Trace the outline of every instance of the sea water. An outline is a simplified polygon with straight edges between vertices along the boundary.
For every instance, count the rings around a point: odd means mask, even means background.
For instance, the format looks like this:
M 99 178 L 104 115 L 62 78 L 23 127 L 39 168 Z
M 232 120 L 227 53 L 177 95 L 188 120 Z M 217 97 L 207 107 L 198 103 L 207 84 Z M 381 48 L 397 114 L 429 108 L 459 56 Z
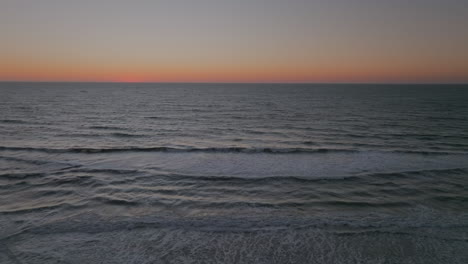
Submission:
M 468 263 L 468 85 L 256 84 L 17 83 L 0 83 L 0 263 L 425 263 Z

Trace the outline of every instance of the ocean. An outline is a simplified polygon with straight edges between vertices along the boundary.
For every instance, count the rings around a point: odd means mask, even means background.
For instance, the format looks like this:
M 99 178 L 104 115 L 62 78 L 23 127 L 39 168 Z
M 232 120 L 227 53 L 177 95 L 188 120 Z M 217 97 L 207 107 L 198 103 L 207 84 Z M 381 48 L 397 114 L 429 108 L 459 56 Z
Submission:
M 2 82 L 0 89 L 0 263 L 327 263 L 468 263 L 468 85 L 282 84 L 44 83 Z

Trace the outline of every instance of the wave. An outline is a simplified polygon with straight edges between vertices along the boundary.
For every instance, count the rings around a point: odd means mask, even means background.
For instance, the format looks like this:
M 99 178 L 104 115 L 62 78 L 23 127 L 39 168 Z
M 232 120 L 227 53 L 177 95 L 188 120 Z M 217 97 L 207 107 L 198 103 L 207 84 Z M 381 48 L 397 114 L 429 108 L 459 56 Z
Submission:
M 125 199 L 120 199 L 112 197 L 98 196 L 99 197 L 94 197 L 93 200 L 107 204 L 114 205 L 129 206 L 133 206 L 138 205 L 138 202 L 133 201 Z
M 135 134 L 119 132 L 114 132 L 112 133 L 105 134 L 87 133 L 73 133 L 61 134 L 57 134 L 56 136 L 68 138 L 71 137 L 94 138 L 107 137 L 109 137 L 108 136 L 120 138 L 135 138 L 146 137 L 149 135 L 139 134 Z
M 2 119 L 1 118 L 0 123 L 9 124 L 27 124 L 28 122 L 22 120 L 10 119 Z
M 354 149 L 343 149 L 321 148 L 257 148 L 235 147 L 216 148 L 212 147 L 204 148 L 183 148 L 161 147 L 132 147 L 110 148 L 46 148 L 24 147 L 10 147 L 0 146 L 0 150 L 21 151 L 33 151 L 51 153 L 100 153 L 123 152 L 196 152 L 219 153 L 269 153 L 273 154 L 310 153 L 330 153 L 334 152 L 345 153 L 349 153 L 360 152 Z
M 66 209 L 76 209 L 84 207 L 87 203 L 79 203 L 75 204 L 67 202 L 60 202 L 60 203 L 49 205 L 34 206 L 30 207 L 21 208 L 6 210 L 0 210 L 0 215 L 16 214 L 20 214 L 36 212 L 53 210 Z
M 139 137 L 145 137 L 146 135 L 137 134 L 121 133 L 111 133 L 110 135 L 114 137 L 127 138 L 133 137 L 131 138 Z
M 37 165 L 42 165 L 50 163 L 49 161 L 37 160 L 32 160 L 20 158 L 14 157 L 0 156 L 0 160 L 1 159 L 9 161 L 20 162 L 32 164 Z M 1 147 L 0 149 L 1 151 Z
M 130 173 L 134 174 L 142 172 L 139 170 L 125 169 L 121 169 L 97 168 L 99 169 L 93 168 L 89 168 L 75 167 L 77 168 L 73 168 L 68 172 L 76 172 L 95 173 L 102 173 L 121 174 L 130 174 Z
M 0 179 L 16 179 L 23 179 L 37 177 L 44 177 L 48 175 L 47 173 L 2 173 L 4 174 L 0 174 Z
M 442 151 L 436 150 L 432 151 L 428 150 L 427 151 L 423 150 L 391 150 L 387 152 L 390 152 L 406 154 L 412 154 L 431 155 L 464 155 L 468 154 L 468 152 L 464 151 Z
M 414 212 L 412 216 L 398 216 L 387 214 L 367 214 L 363 217 L 355 217 L 345 213 L 327 216 L 323 215 L 296 217 L 289 217 L 278 215 L 273 217 L 263 216 L 220 216 L 198 217 L 175 217 L 168 214 L 163 214 L 134 217 L 120 217 L 109 221 L 93 213 L 87 212 L 74 216 L 70 219 L 63 219 L 32 227 L 27 231 L 31 233 L 42 233 L 46 234 L 75 232 L 98 233 L 122 230 L 131 230 L 145 228 L 180 228 L 186 230 L 211 231 L 231 231 L 254 232 L 259 231 L 302 230 L 306 229 L 321 230 L 342 235 L 353 234 L 361 234 L 367 232 L 401 232 L 405 230 L 422 234 L 428 228 L 466 228 L 468 215 L 463 213 L 459 214 L 448 214 L 442 215 L 437 212 L 423 210 Z M 461 234 L 460 238 L 466 239 Z
M 87 128 L 98 130 L 120 130 L 125 131 L 130 129 L 122 127 L 116 126 L 108 126 L 100 125 L 102 126 L 96 125 L 98 126 L 90 126 Z
M 153 147 L 138 147 L 134 146 L 124 147 L 98 148 L 76 147 L 78 148 L 54 148 L 30 147 L 0 146 L 0 151 L 32 151 L 50 153 L 101 153 L 124 152 L 173 152 L 182 153 L 186 152 L 221 153 L 239 153 L 254 154 L 258 153 L 275 154 L 291 154 L 324 153 L 355 153 L 372 152 L 389 153 L 408 154 L 431 155 L 466 155 L 468 152 L 464 151 L 421 150 L 399 149 L 385 150 L 359 150 L 356 148 L 303 148 L 299 147 L 293 148 L 273 148 L 267 147 L 263 148 L 249 147 L 211 147 L 201 148 L 193 147 L 179 148 L 159 146 Z M 114 133 L 111 135 L 118 137 L 140 137 L 144 135 L 136 135 L 124 133 Z M 307 145 L 313 145 L 313 142 L 307 142 Z
M 371 178 L 381 179 L 398 178 L 410 178 L 414 176 L 423 176 L 428 177 L 444 175 L 454 175 L 452 174 L 463 175 L 468 173 L 468 168 L 460 167 L 461 168 L 431 169 L 419 170 L 370 173 L 365 173 L 333 176 L 331 175 L 307 177 L 308 176 L 296 176 L 286 175 L 258 177 L 250 177 L 226 175 L 209 176 L 193 174 L 179 174 L 163 172 L 156 173 L 143 170 L 105 169 L 98 168 L 98 169 L 80 167 L 67 171 L 70 173 L 104 173 L 120 175 L 137 174 L 141 175 L 133 179 L 125 179 L 125 182 L 137 180 L 141 180 L 145 178 L 157 178 L 166 180 L 173 183 L 182 184 L 183 182 L 192 183 L 195 181 L 199 183 L 206 182 L 225 182 L 231 184 L 237 183 L 242 184 L 252 183 L 297 182 L 299 183 L 314 182 L 347 181 L 353 182 Z
M 160 120 L 169 120 L 174 119 L 169 117 L 163 116 L 145 116 L 147 117 L 143 117 L 147 119 Z
M 271 202 L 249 201 L 220 201 L 216 202 L 212 201 L 208 202 L 196 201 L 187 201 L 187 203 L 192 204 L 196 204 L 199 206 L 206 208 L 215 208 L 219 209 L 238 208 L 283 208 L 306 207 L 310 207 L 321 206 L 339 208 L 387 208 L 392 207 L 396 208 L 409 207 L 412 205 L 410 203 L 393 201 L 383 202 L 363 202 L 351 201 L 331 200 L 329 201 L 287 202 Z M 179 201 L 178 205 L 182 204 Z
M 283 181 L 300 182 L 323 182 L 344 180 L 345 181 L 355 181 L 360 179 L 369 178 L 411 177 L 412 176 L 429 176 L 432 174 L 463 174 L 468 173 L 468 168 L 462 167 L 458 168 L 436 169 L 429 169 L 405 171 L 370 173 L 365 173 L 345 175 L 340 175 L 332 176 L 328 175 L 323 177 L 286 176 L 288 175 L 280 176 L 252 177 L 232 176 L 223 175 L 219 176 L 190 175 L 172 174 L 157 175 L 157 176 L 167 178 L 170 180 L 192 180 L 214 182 L 285 182 Z M 111 170 L 107 170 L 105 171 L 111 172 Z

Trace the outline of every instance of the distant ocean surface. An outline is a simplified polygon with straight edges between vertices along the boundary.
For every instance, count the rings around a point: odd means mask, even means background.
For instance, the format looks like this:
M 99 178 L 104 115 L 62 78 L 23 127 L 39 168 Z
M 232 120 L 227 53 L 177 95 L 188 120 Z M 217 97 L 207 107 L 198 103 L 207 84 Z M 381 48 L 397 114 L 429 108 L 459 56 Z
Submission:
M 0 84 L 0 263 L 397 263 L 468 263 L 468 85 L 200 84 L 60 83 L 5 83 Z

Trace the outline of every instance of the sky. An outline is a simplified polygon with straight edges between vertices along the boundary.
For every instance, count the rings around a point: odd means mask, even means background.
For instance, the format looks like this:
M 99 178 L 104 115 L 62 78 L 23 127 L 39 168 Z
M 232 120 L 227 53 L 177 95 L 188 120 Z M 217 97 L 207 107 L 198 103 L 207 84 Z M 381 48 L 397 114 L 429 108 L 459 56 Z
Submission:
M 0 0 L 0 81 L 86 81 L 163 82 L 369 82 L 398 83 L 402 82 L 445 83 L 468 83 L 468 0 L 222 0 L 30 0 Z

